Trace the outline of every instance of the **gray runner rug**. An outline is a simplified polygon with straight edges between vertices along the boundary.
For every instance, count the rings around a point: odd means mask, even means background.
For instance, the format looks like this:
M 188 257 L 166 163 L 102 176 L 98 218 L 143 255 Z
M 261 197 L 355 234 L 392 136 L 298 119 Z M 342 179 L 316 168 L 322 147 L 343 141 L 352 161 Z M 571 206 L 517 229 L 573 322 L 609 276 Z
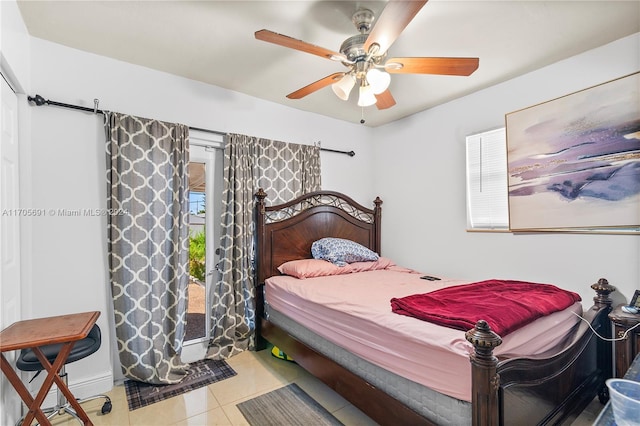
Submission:
M 344 425 L 329 412 L 294 383 L 235 405 L 251 426 L 305 426 Z

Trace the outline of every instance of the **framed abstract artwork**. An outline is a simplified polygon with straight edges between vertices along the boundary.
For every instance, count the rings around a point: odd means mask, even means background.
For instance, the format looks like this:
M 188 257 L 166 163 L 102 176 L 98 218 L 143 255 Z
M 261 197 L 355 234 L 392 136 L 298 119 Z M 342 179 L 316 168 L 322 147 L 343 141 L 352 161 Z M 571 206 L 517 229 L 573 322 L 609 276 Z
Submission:
M 562 230 L 567 231 L 592 230 L 596 232 L 606 230 L 617 230 L 637 233 L 640 229 L 640 72 L 630 75 L 524 109 L 506 114 L 509 219 L 511 231 Z

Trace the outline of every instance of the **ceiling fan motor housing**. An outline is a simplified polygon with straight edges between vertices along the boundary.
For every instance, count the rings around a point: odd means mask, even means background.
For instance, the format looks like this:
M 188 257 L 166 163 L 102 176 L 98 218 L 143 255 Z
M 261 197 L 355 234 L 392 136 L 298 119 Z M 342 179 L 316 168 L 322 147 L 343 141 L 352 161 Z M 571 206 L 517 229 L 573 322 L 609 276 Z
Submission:
M 351 67 L 354 63 L 366 61 L 370 63 L 370 67 L 373 64 L 379 65 L 387 54 L 379 55 L 371 54 L 364 49 L 364 45 L 366 42 L 373 22 L 375 18 L 374 13 L 368 9 L 359 9 L 353 14 L 352 21 L 360 34 L 350 37 L 343 42 L 339 50 L 347 59 L 344 64 Z
M 363 48 L 364 44 L 367 40 L 368 34 L 360 34 L 347 38 L 342 44 L 340 48 L 340 52 L 346 56 L 349 61 L 354 62 L 358 59 L 366 56 L 366 52 Z
M 356 62 L 365 61 L 368 59 L 368 52 L 364 50 L 364 45 L 368 37 L 368 34 L 360 34 L 347 38 L 342 44 L 339 52 L 346 56 L 349 62 L 344 65 L 350 65 Z M 380 64 L 386 55 L 386 51 L 384 55 L 372 56 L 369 58 L 376 64 Z

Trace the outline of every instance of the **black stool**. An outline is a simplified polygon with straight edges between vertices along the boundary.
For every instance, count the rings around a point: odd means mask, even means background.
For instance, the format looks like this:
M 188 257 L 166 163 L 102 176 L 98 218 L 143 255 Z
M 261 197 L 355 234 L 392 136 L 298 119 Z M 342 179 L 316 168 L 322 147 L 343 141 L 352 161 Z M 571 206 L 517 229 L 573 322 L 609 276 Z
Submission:
M 79 360 L 92 354 L 100 348 L 101 342 L 101 331 L 96 323 L 86 337 L 80 340 L 75 343 L 65 364 Z M 16 366 L 19 370 L 26 371 L 36 371 L 38 372 L 34 378 L 44 369 L 34 352 L 30 349 L 23 349 L 17 359 Z M 58 401 L 56 406 L 43 410 L 48 419 L 50 419 L 57 414 L 61 415 L 66 413 L 74 417 L 84 425 L 82 421 L 77 415 L 75 411 L 62 393 L 58 389 Z M 63 344 L 53 344 L 39 347 L 50 363 L 53 364 Z M 76 399 L 80 403 L 96 399 L 104 398 L 105 401 L 101 409 L 101 414 L 106 414 L 110 412 L 112 408 L 111 399 L 105 395 L 97 395 L 92 397 Z M 60 377 L 67 385 L 67 375 L 64 364 L 59 372 Z M 21 424 L 24 419 L 24 417 L 16 423 Z

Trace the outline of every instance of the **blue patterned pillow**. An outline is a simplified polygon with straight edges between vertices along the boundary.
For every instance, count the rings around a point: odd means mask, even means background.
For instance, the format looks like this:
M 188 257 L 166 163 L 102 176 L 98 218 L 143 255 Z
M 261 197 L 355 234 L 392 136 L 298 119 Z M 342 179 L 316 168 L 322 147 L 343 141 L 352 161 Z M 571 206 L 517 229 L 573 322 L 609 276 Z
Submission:
M 353 241 L 339 238 L 324 238 L 313 242 L 311 249 L 312 256 L 316 259 L 324 259 L 338 266 L 344 266 L 349 263 L 368 261 L 375 261 L 379 258 L 378 254 L 363 246 Z

